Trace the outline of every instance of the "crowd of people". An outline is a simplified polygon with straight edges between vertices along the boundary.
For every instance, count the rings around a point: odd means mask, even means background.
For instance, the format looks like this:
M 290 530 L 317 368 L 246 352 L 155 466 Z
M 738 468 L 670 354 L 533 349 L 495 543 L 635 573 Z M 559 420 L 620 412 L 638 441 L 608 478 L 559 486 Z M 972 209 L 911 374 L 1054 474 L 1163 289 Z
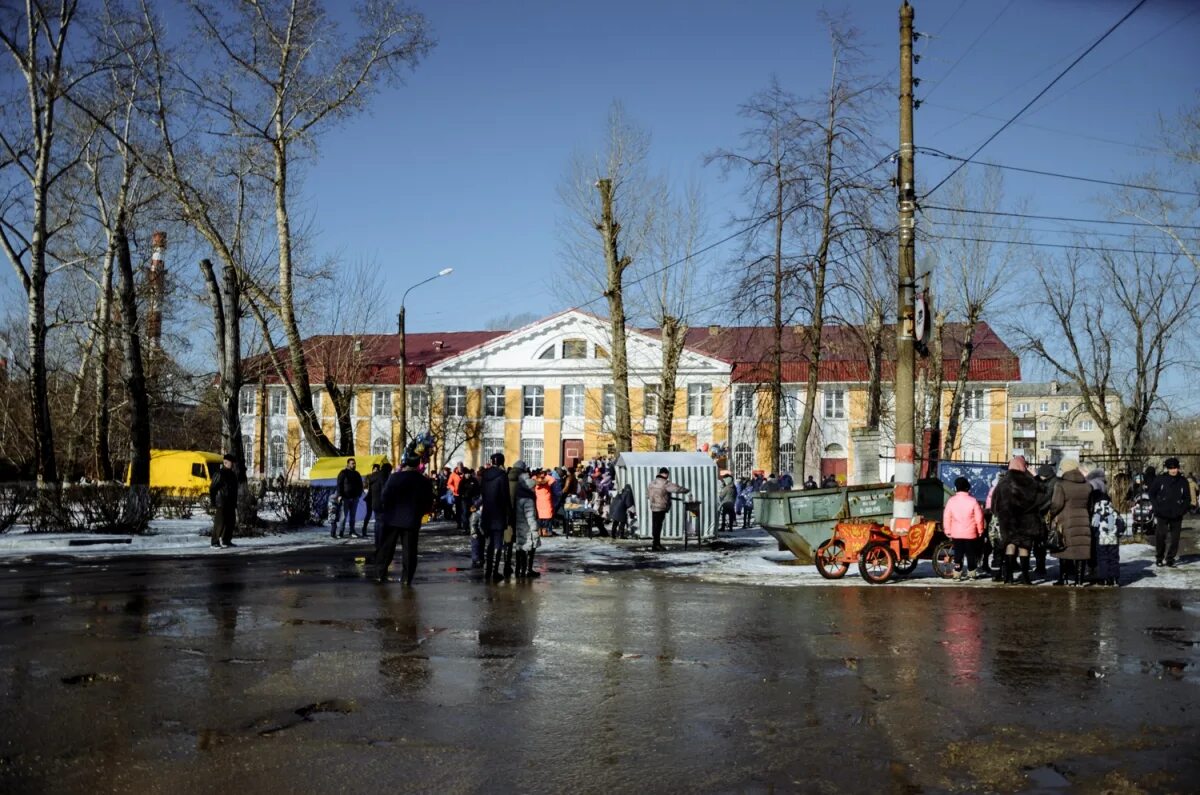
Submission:
M 998 582 L 1029 585 L 1046 576 L 1046 554 L 1058 559 L 1058 573 L 1054 586 L 1081 586 L 1089 584 L 1114 587 L 1120 584 L 1119 538 L 1127 529 L 1125 519 L 1116 511 L 1103 468 L 1085 472 L 1074 458 L 1062 461 L 1057 469 L 1044 464 L 1031 474 L 1024 456 L 1016 456 L 992 484 L 983 507 L 970 493 L 971 481 L 961 477 L 955 481 L 956 494 L 947 502 L 943 515 L 943 530 L 953 543 L 955 579 L 974 579 L 989 573 Z M 1135 482 L 1133 501 L 1146 500 L 1155 518 L 1156 566 L 1176 566 L 1182 518 L 1195 507 L 1195 493 L 1187 478 L 1180 473 L 1178 459 L 1170 458 L 1164 462 L 1164 473 L 1156 475 L 1151 469 Z

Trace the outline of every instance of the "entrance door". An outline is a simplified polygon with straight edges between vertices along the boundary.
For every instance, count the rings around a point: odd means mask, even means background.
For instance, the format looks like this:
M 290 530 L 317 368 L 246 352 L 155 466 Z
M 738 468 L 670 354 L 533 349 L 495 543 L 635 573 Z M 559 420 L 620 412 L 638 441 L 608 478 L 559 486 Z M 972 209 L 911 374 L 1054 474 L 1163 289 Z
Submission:
M 820 469 L 822 479 L 832 474 L 839 479 L 839 483 L 846 483 L 847 467 L 848 460 L 845 458 L 822 458 L 820 462 Z
M 564 439 L 562 443 L 562 452 L 561 465 L 565 467 L 569 467 L 579 460 L 583 460 L 584 446 L 583 440 L 577 439 Z

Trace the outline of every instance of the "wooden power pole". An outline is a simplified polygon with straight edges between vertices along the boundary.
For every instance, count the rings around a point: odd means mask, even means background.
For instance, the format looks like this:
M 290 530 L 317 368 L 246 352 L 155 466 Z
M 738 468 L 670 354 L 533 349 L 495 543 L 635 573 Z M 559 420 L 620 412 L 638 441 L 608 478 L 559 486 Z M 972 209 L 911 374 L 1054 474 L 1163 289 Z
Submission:
M 914 244 L 916 196 L 914 178 L 912 42 L 914 11 L 906 0 L 900 8 L 900 136 L 897 180 L 899 224 L 898 293 L 896 334 L 895 399 L 895 462 L 893 531 L 899 535 L 907 534 L 914 516 L 914 381 L 915 359 L 914 328 L 915 255 Z

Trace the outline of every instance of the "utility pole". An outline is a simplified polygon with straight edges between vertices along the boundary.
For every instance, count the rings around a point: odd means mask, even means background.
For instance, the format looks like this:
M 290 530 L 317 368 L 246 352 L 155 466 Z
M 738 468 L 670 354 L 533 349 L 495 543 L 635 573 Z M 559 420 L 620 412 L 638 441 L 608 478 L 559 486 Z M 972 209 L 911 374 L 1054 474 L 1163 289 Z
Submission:
M 916 200 L 914 182 L 912 43 L 914 11 L 906 0 L 900 8 L 900 136 L 897 180 L 899 224 L 898 293 L 896 335 L 896 359 L 894 388 L 896 417 L 893 530 L 898 536 L 907 534 L 914 515 L 914 381 L 915 359 L 914 330 L 915 251 L 914 246 Z
M 398 466 L 408 443 L 407 428 L 407 366 L 405 316 L 405 309 L 402 302 L 398 316 L 399 358 L 400 373 L 399 375 L 398 404 L 397 408 L 399 421 L 399 452 L 396 460 Z

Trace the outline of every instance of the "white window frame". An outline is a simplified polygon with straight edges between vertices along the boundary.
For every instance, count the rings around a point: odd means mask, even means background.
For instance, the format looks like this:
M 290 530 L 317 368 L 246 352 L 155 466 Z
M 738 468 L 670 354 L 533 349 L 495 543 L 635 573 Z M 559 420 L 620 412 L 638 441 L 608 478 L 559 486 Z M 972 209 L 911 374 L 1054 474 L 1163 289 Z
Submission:
M 501 418 L 505 417 L 506 405 L 506 387 L 493 385 L 484 387 L 484 417 L 497 417 Z
M 846 415 L 845 408 L 845 391 L 840 389 L 832 389 L 823 391 L 823 419 L 844 419 Z
M 392 413 L 392 392 L 389 390 L 377 390 L 373 391 L 373 417 L 391 417 Z
M 963 408 L 963 419 L 969 421 L 977 421 L 985 419 L 986 390 L 980 389 L 969 389 L 964 393 Z
M 583 418 L 585 414 L 585 406 L 586 390 L 583 384 L 566 384 L 562 386 L 561 397 L 562 418 Z
M 530 469 L 542 468 L 544 464 L 544 440 L 539 437 L 525 437 L 521 439 L 521 458 Z
M 782 409 L 780 415 L 782 419 L 789 420 L 795 420 L 799 419 L 802 413 L 802 403 L 800 395 L 800 389 L 795 387 L 784 387 L 781 393 Z
M 306 439 L 302 436 L 300 444 L 300 475 L 306 477 L 310 469 L 315 463 L 316 458 L 311 448 Z
M 757 391 L 756 387 L 749 385 L 736 385 L 734 388 L 734 416 L 740 418 L 753 418 L 756 414 L 756 407 L 755 407 Z M 784 416 L 781 411 L 780 417 Z
M 1049 426 L 1049 422 L 1043 420 L 1038 423 L 1038 430 L 1042 432 L 1047 432 L 1050 430 Z
M 244 461 L 242 463 L 247 473 L 253 472 L 254 456 L 254 444 L 253 439 L 250 435 L 242 434 L 242 441 Z
M 1030 410 L 1030 404 L 1025 402 L 1017 403 L 1016 408 L 1016 413 L 1028 413 Z
M 784 473 L 794 473 L 796 450 L 794 442 L 784 442 L 780 444 L 779 462 L 780 460 L 780 470 L 776 475 L 781 475 Z
M 1065 413 L 1070 410 L 1068 401 L 1060 401 L 1060 412 Z
M 287 466 L 287 457 L 286 440 L 282 434 L 276 433 L 271 436 L 268 443 L 268 452 L 266 476 L 274 478 L 285 473 Z
M 385 437 L 375 437 L 372 441 L 370 451 L 370 455 L 381 455 L 386 457 L 390 457 L 390 443 Z
M 241 390 L 239 398 L 239 411 L 242 416 L 256 416 L 258 409 L 258 405 L 256 390 L 252 387 L 248 387 Z
M 1041 402 L 1039 410 L 1042 413 L 1048 413 L 1049 409 L 1049 402 Z
M 458 418 L 465 417 L 467 413 L 467 391 L 465 386 L 448 386 L 444 388 L 444 416 Z
M 687 407 L 688 417 L 712 417 L 713 396 L 711 383 L 690 383 L 687 388 Z
M 522 416 L 529 418 L 537 418 L 545 416 L 545 391 L 543 386 L 539 385 L 527 385 L 522 388 Z
M 490 462 L 491 456 L 495 453 L 505 454 L 505 437 L 502 435 L 485 435 L 482 440 L 482 452 L 484 464 Z
M 561 358 L 565 360 L 570 359 L 575 360 L 588 359 L 588 344 L 586 339 L 574 338 L 563 340 L 562 345 L 562 353 Z M 577 343 L 582 344 L 582 351 L 581 355 L 575 356 L 567 356 L 567 347 L 568 343 L 573 344 Z
M 740 442 L 734 445 L 732 455 L 733 473 L 736 477 L 749 476 L 753 470 L 754 464 L 754 454 L 753 447 L 749 444 L 745 442 Z
M 287 416 L 287 397 L 286 390 L 282 388 L 273 388 L 268 391 L 268 396 L 269 416 Z
M 643 394 L 643 419 L 658 419 L 660 412 L 660 384 L 645 384 Z
M 606 385 L 602 387 L 601 404 L 601 416 L 605 419 L 613 419 L 616 415 L 616 400 L 615 389 L 613 385 Z
M 1090 419 L 1084 419 L 1079 421 L 1078 429 L 1082 432 L 1090 432 L 1095 430 L 1094 421 Z
M 429 392 L 425 389 L 414 389 L 410 387 L 406 389 L 406 409 L 410 418 L 428 418 L 429 414 Z

